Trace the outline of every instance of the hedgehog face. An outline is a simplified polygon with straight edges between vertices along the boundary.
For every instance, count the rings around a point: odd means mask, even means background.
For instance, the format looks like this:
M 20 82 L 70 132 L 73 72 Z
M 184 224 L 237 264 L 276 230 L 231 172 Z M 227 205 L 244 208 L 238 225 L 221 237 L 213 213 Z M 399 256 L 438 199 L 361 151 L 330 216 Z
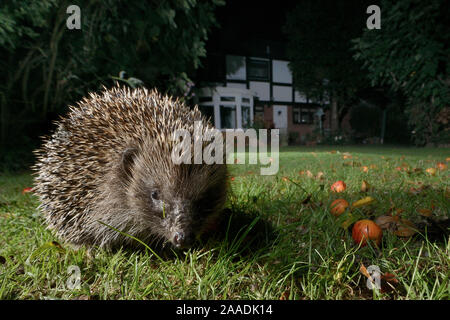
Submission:
M 138 236 L 145 238 L 154 236 L 179 248 L 190 247 L 195 237 L 195 230 L 199 230 L 204 220 L 212 209 L 206 205 L 215 202 L 204 197 L 205 193 L 199 185 L 195 186 L 195 180 L 209 181 L 200 176 L 204 170 L 194 169 L 184 166 L 169 166 L 166 173 L 154 172 L 154 167 L 142 165 L 149 162 L 135 149 L 130 148 L 125 150 L 122 156 L 121 169 L 122 179 L 126 184 L 126 200 L 127 206 L 134 215 L 135 224 L 141 225 Z

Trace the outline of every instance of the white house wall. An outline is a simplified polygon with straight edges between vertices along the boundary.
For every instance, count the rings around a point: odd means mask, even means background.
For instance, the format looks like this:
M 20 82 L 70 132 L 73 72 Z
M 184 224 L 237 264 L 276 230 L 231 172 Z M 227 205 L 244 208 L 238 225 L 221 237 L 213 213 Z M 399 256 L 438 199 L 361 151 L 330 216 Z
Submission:
M 226 70 L 232 70 L 236 68 L 236 66 L 240 66 L 237 70 L 232 73 L 227 74 L 226 77 L 227 80 L 246 80 L 246 60 L 244 56 L 240 56 L 228 55 L 226 57 Z
M 267 101 L 270 100 L 270 83 L 268 82 L 250 81 L 249 84 L 249 89 L 254 92 L 255 92 L 256 96 L 261 100 Z
M 277 60 L 273 60 L 272 62 L 273 78 L 273 82 L 283 83 L 290 84 L 292 83 L 292 75 L 290 70 L 288 66 L 288 61 Z
M 244 83 L 238 83 L 228 82 L 226 86 L 230 88 L 233 88 L 246 89 L 246 84 Z
M 273 88 L 273 100 L 283 102 L 292 102 L 292 87 L 288 86 L 280 86 L 274 85 Z
M 302 103 L 306 103 L 308 102 L 306 97 L 298 92 L 299 91 L 295 91 L 294 96 L 295 94 L 295 102 Z

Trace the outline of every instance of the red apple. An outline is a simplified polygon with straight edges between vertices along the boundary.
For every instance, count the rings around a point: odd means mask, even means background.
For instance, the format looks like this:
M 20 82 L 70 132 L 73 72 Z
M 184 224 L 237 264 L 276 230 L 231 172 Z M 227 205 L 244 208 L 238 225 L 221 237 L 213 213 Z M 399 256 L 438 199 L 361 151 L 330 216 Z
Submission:
M 361 248 L 362 247 L 367 245 L 367 240 L 371 240 L 375 241 L 375 242 L 378 247 L 381 243 L 382 237 L 382 229 L 374 222 L 370 220 L 365 219 L 359 221 L 354 224 L 352 231 L 352 237 L 356 244 L 361 244 Z
M 336 182 L 331 186 L 331 191 L 339 193 L 345 191 L 346 187 L 346 185 L 343 180 L 342 182 L 341 180 Z
M 333 215 L 337 217 L 338 216 L 345 212 L 346 208 L 350 205 L 349 204 L 345 199 L 337 199 L 333 201 L 330 206 L 330 211 Z

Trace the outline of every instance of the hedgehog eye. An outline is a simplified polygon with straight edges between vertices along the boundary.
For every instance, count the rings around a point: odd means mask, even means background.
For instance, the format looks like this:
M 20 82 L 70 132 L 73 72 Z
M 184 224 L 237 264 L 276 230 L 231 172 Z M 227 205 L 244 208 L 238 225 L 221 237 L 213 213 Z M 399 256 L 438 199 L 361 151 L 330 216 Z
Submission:
M 157 191 L 152 191 L 151 196 L 153 200 L 157 200 L 159 199 L 159 195 Z

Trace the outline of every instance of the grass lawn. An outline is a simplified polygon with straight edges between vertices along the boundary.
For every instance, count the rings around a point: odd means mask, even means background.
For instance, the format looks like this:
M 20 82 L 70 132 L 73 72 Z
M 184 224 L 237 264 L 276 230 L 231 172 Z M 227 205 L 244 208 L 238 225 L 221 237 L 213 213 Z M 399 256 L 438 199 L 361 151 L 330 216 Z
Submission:
M 30 173 L 0 175 L 0 299 L 360 299 L 450 299 L 450 248 L 447 219 L 450 211 L 450 170 L 438 170 L 434 176 L 424 170 L 441 162 L 449 165 L 450 149 L 425 149 L 363 146 L 359 147 L 288 147 L 280 151 L 280 170 L 276 176 L 260 176 L 257 165 L 230 165 L 231 188 L 227 206 L 232 215 L 227 239 L 212 238 L 199 247 L 171 256 L 158 256 L 147 250 L 122 249 L 111 252 L 100 250 L 73 249 L 56 238 L 47 230 L 37 209 L 37 199 L 30 193 L 23 194 L 21 190 L 32 185 Z M 342 228 L 342 223 L 350 224 L 358 219 L 374 219 L 389 212 L 399 213 L 401 218 L 411 221 L 419 232 L 407 237 L 397 236 L 393 230 L 383 230 L 383 240 L 379 249 L 372 243 L 359 249 L 352 240 L 351 229 Z M 333 199 L 344 198 L 350 203 L 368 196 L 374 199 L 373 203 L 347 211 L 339 217 L 332 216 L 329 208 Z M 368 290 L 364 268 L 377 267 L 383 275 L 381 282 L 382 290 Z M 330 186 L 337 180 L 344 180 L 348 189 L 338 194 L 330 192 Z M 363 179 L 373 187 L 366 192 L 360 191 Z M 251 221 L 256 216 L 255 224 L 241 223 L 244 228 L 239 230 L 239 221 Z M 76 281 L 78 269 L 81 281 L 78 287 Z M 269 224 L 272 229 L 258 228 Z M 425 226 L 430 230 L 424 235 Z

